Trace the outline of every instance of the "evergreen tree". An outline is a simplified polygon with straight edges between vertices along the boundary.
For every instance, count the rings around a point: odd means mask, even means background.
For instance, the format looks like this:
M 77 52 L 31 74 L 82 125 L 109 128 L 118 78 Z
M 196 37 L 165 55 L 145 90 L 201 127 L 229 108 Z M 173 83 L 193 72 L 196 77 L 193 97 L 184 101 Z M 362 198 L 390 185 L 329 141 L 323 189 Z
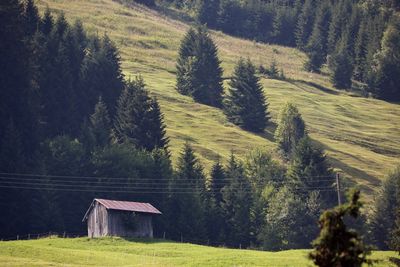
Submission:
M 219 159 L 218 159 L 212 167 L 210 176 L 209 189 L 212 195 L 212 196 L 215 200 L 216 205 L 219 206 L 221 205 L 223 199 L 222 196 L 222 190 L 227 183 L 226 179 L 225 178 L 225 172 L 223 167 Z
M 392 23 L 387 28 L 382 39 L 380 51 L 375 56 L 375 62 L 373 71 L 375 76 L 375 81 L 372 85 L 370 82 L 370 86 L 376 87 L 376 93 L 379 98 L 390 101 L 400 101 L 400 53 L 398 48 L 400 47 L 400 18 L 394 18 Z
M 252 227 L 250 214 L 252 205 L 253 196 L 250 183 L 245 175 L 243 167 L 241 163 L 237 161 L 232 153 L 227 167 L 226 168 L 226 178 L 230 182 L 223 188 L 223 203 L 222 208 L 226 224 L 225 239 L 228 244 L 236 247 L 240 245 L 244 247 L 249 246 L 252 239 L 251 232 Z
M 392 231 L 396 229 L 396 213 L 399 207 L 398 205 L 400 197 L 400 167 L 396 167 L 393 171 L 389 173 L 378 192 L 375 199 L 372 209 L 372 214 L 370 220 L 370 224 L 371 232 L 373 239 L 374 243 L 381 249 L 388 249 L 392 235 Z
M 296 26 L 295 36 L 296 38 L 296 44 L 299 49 L 304 50 L 306 45 L 307 45 L 307 41 L 310 36 L 312 32 L 315 15 L 314 10 L 315 4 L 314 0 L 305 0 Z
M 202 199 L 205 185 L 205 178 L 203 173 L 203 169 L 190 145 L 186 143 L 182 151 L 178 160 L 175 179 L 172 181 L 170 190 L 171 192 L 171 196 L 169 202 L 169 224 L 169 232 L 174 240 L 178 240 L 182 238 L 184 240 L 188 238 L 201 240 L 205 237 L 204 212 L 203 203 Z M 179 192 L 184 192 L 186 193 L 179 194 Z
M 219 0 L 200 0 L 202 1 L 198 1 L 197 13 L 196 15 L 197 19 L 201 24 L 205 24 L 206 25 L 210 28 L 214 28 L 216 27 L 217 19 L 217 11 L 218 13 L 220 3 Z
M 344 222 L 344 216 L 350 216 L 356 219 L 359 215 L 362 204 L 359 199 L 360 195 L 360 192 L 354 190 L 349 193 L 348 197 L 350 202 L 330 210 L 325 211 L 320 217 L 319 224 L 321 231 L 319 236 L 313 243 L 314 251 L 311 252 L 309 256 L 317 266 L 325 267 L 332 266 L 362 266 L 363 263 L 371 263 L 366 258 L 370 252 L 355 230 L 348 230 Z
M 181 43 L 178 60 L 177 61 L 177 82 L 176 87 L 179 92 L 185 95 L 189 95 L 193 97 L 195 101 L 205 104 L 217 107 L 221 106 L 223 88 L 222 85 L 222 67 L 221 69 L 217 53 L 217 48 L 208 33 L 205 27 L 198 27 L 195 30 L 190 28 Z
M 96 145 L 102 147 L 106 146 L 110 143 L 111 129 L 111 122 L 106 104 L 103 102 L 101 97 L 100 97 L 98 102 L 95 107 L 94 113 L 90 116 L 90 121 L 91 127 L 95 140 Z
M 114 124 L 114 137 L 118 143 L 130 143 L 139 148 L 142 148 L 150 151 L 156 148 L 167 149 L 168 139 L 165 135 L 165 128 L 160 110 L 157 101 L 150 97 L 145 87 L 144 81 L 141 77 L 137 77 L 134 81 L 128 81 L 126 86 L 119 99 L 116 118 Z
M 39 30 L 41 25 L 40 24 L 40 18 L 37 7 L 35 5 L 33 0 L 27 0 L 25 4 L 24 13 L 23 12 L 24 26 L 25 34 L 28 36 L 33 36 L 37 30 Z
M 302 188 L 305 188 L 305 191 L 299 191 L 303 194 L 307 194 L 309 190 L 315 190 L 314 188 L 327 188 L 335 186 L 332 171 L 325 155 L 322 149 L 313 146 L 309 137 L 305 135 L 297 144 L 292 155 L 292 159 L 288 171 L 288 177 L 289 177 Z M 335 192 L 325 191 L 321 198 L 324 202 L 324 205 L 330 206 L 336 201 Z
M 47 7 L 45 11 L 44 15 L 40 24 L 41 25 L 41 29 L 40 27 L 42 33 L 47 36 L 48 35 L 49 35 L 53 28 L 54 24 L 53 18 L 50 11 L 48 7 Z
M 358 32 L 356 36 L 354 52 L 355 55 L 354 74 L 353 73 L 354 78 L 360 81 L 364 81 L 366 77 L 367 65 L 366 59 L 368 51 L 368 37 L 369 39 L 366 23 L 367 25 L 366 21 L 362 21 L 359 28 Z
M 306 136 L 305 122 L 303 120 L 297 108 L 291 103 L 288 103 L 284 106 L 283 106 L 280 112 L 278 120 L 278 126 L 275 133 L 275 138 L 278 145 L 278 148 L 282 150 L 285 156 L 290 156 L 292 152 L 300 141 L 300 139 Z
M 312 33 L 309 39 L 305 50 L 308 57 L 308 60 L 305 65 L 306 70 L 315 72 L 319 72 L 321 67 L 324 63 L 326 58 L 327 52 L 327 39 L 328 29 L 330 21 L 331 16 L 329 6 L 326 2 L 322 2 L 317 12 L 315 21 Z
M 256 132 L 263 132 L 269 119 L 269 115 L 267 111 L 267 105 L 262 86 L 259 79 L 256 75 L 256 71 L 254 66 L 249 60 L 245 61 L 241 58 L 236 65 L 232 79 L 229 84 L 229 93 L 224 102 L 224 111 L 228 118 L 228 120 L 244 129 Z
M 347 47 L 346 41 L 342 40 L 338 45 L 334 54 L 330 59 L 330 67 L 332 72 L 331 75 L 331 79 L 334 86 L 339 89 L 350 89 L 352 82 L 351 80 L 353 71 L 353 66 L 352 59 Z

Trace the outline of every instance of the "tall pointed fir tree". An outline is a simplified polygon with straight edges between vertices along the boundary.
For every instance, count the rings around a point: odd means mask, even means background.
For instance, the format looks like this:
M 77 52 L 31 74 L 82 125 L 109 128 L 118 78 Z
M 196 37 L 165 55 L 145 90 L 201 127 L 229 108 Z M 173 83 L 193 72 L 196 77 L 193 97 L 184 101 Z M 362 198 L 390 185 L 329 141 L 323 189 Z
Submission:
M 266 99 L 263 92 L 263 88 L 258 77 L 256 75 L 256 71 L 254 66 L 248 59 L 247 61 L 240 59 L 236 65 L 232 79 L 229 84 L 229 93 L 224 101 L 224 111 L 228 118 L 228 120 L 244 129 L 256 132 L 263 132 L 265 128 L 269 118 Z
M 106 104 L 103 101 L 101 97 L 100 97 L 95 107 L 94 112 L 90 117 L 90 127 L 92 131 L 95 141 L 95 145 L 100 147 L 104 147 L 110 144 L 111 130 L 112 124 L 111 126 L 111 121 Z
M 347 89 L 351 88 L 352 82 L 351 80 L 353 72 L 354 67 L 353 66 L 352 57 L 350 53 L 349 48 L 347 44 L 347 37 L 341 37 L 343 38 L 339 41 L 335 50 L 329 61 L 329 66 L 331 70 L 331 80 L 334 86 L 339 89 Z
M 321 67 L 325 63 L 327 52 L 327 43 L 329 23 L 331 17 L 329 5 L 325 2 L 322 2 L 319 7 L 317 11 L 312 33 L 308 41 L 307 45 L 305 49 L 308 59 L 305 65 L 306 70 L 314 72 L 319 72 Z
M 305 1 L 302 7 L 301 12 L 298 19 L 295 32 L 296 44 L 299 49 L 304 50 L 307 43 L 307 41 L 310 36 L 312 32 L 314 20 L 315 19 L 314 4 L 314 0 L 305 0 Z
M 37 7 L 36 6 L 33 0 L 27 0 L 25 4 L 24 12 L 23 16 L 24 20 L 24 24 L 25 34 L 28 36 L 33 36 L 36 31 L 41 29 L 40 28 L 40 24 L 41 22 Z
M 207 29 L 203 26 L 199 26 L 195 29 L 189 29 L 182 41 L 181 44 L 177 61 L 177 80 L 176 89 L 182 94 L 192 96 L 195 101 L 208 105 L 217 107 L 221 107 L 223 90 L 222 83 L 222 67 L 221 69 L 217 53 L 217 48 L 209 35 Z
M 186 143 L 179 157 L 175 177 L 171 184 L 170 190 L 169 209 L 168 215 L 170 216 L 169 223 L 169 234 L 173 239 L 178 240 L 192 239 L 203 240 L 206 233 L 204 222 L 204 211 L 202 198 L 204 194 L 205 186 L 205 179 L 202 167 L 194 153 L 192 147 L 187 143 Z
M 157 148 L 163 149 L 167 149 L 168 139 L 165 135 L 165 127 L 160 109 L 156 100 L 150 97 L 145 87 L 144 81 L 141 77 L 137 77 L 134 81 L 128 81 L 118 101 L 118 104 L 116 118 L 114 124 L 114 137 L 118 143 L 130 143 L 137 147 L 150 151 Z
M 230 182 L 223 188 L 223 203 L 222 208 L 226 223 L 225 236 L 225 240 L 229 245 L 237 247 L 241 246 L 245 247 L 249 246 L 252 240 L 251 231 L 252 231 L 251 216 L 250 214 L 252 205 L 253 195 L 250 183 L 246 176 L 241 162 L 238 162 L 233 154 L 232 154 L 226 168 L 226 179 Z

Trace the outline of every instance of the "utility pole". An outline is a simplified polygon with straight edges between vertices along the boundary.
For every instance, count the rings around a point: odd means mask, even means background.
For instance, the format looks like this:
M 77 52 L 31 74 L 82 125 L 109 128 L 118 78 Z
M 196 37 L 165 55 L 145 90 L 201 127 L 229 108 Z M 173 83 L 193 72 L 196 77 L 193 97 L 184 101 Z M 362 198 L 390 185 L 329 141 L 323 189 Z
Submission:
M 338 204 L 341 205 L 341 199 L 340 190 L 340 186 L 339 173 L 336 173 L 336 184 L 337 194 L 338 200 Z

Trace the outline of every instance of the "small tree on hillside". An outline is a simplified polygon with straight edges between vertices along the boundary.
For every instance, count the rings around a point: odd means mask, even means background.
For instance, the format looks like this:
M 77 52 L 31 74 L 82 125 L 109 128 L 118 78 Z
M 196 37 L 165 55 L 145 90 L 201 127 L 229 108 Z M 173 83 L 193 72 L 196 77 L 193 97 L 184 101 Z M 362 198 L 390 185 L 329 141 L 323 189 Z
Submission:
M 330 59 L 329 66 L 332 72 L 331 75 L 331 79 L 334 86 L 339 89 L 346 89 L 350 88 L 352 83 L 351 78 L 352 78 L 353 70 L 354 69 L 352 59 L 348 50 L 347 44 L 346 40 L 342 39 L 339 43 L 334 53 Z
M 256 71 L 254 66 L 248 59 L 247 61 L 240 59 L 236 65 L 232 79 L 229 84 L 229 93 L 224 101 L 224 111 L 228 118 L 228 120 L 244 129 L 256 132 L 263 132 L 269 119 L 267 108 L 266 98 L 265 98 L 260 80 L 256 75 Z
M 288 103 L 284 106 L 283 106 L 280 112 L 278 120 L 278 126 L 275 133 L 275 137 L 279 147 L 283 152 L 285 156 L 290 156 L 292 152 L 297 145 L 300 139 L 306 135 L 305 124 L 297 108 L 291 103 Z
M 313 243 L 314 251 L 311 252 L 309 256 L 317 266 L 326 267 L 355 266 L 354 267 L 360 266 L 361 267 L 363 263 L 371 263 L 366 258 L 369 253 L 368 247 L 364 244 L 357 232 L 347 229 L 343 219 L 347 216 L 355 218 L 359 217 L 361 205 L 360 199 L 360 191 L 353 190 L 349 192 L 348 197 L 350 202 L 344 205 L 338 206 L 333 209 L 325 211 L 321 216 L 319 223 L 321 231 L 319 236 Z
M 208 105 L 217 107 L 221 107 L 222 103 L 222 95 L 223 91 L 222 82 L 222 67 L 221 69 L 217 53 L 217 48 L 208 33 L 207 29 L 203 26 L 200 26 L 195 29 L 189 29 L 181 43 L 179 54 L 177 61 L 177 80 L 176 89 L 182 94 L 192 96 L 195 101 Z

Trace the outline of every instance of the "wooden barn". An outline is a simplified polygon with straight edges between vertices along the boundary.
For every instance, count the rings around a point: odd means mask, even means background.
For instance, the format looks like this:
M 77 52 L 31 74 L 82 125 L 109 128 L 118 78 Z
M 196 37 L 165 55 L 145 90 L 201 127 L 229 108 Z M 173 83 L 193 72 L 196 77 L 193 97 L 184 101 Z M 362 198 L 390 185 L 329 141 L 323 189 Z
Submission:
M 146 203 L 123 201 L 119 201 L 103 199 L 94 199 L 91 204 L 84 217 L 83 222 L 87 220 L 88 234 L 89 237 L 118 236 L 125 237 L 153 237 L 152 216 L 163 214 L 150 204 Z

